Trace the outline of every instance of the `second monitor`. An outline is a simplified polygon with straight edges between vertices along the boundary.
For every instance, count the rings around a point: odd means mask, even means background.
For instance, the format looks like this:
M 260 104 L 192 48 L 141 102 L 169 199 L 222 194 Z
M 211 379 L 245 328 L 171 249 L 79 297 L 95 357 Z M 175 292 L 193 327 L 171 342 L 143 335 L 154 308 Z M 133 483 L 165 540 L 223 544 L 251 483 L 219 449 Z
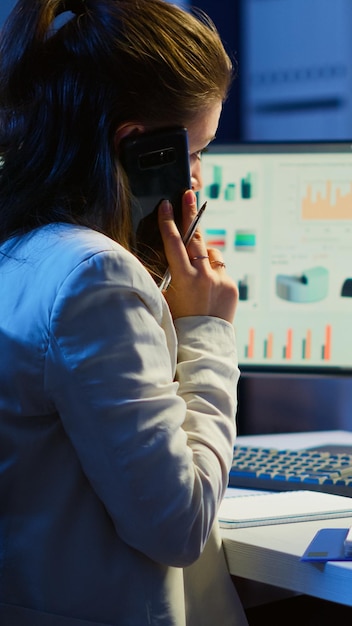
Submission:
M 238 284 L 240 298 L 235 322 L 241 367 L 245 370 L 283 370 L 352 372 L 352 143 L 274 143 L 213 146 L 203 156 L 203 189 L 200 193 L 200 203 L 208 199 L 208 205 L 202 221 L 202 229 L 209 247 L 216 247 L 222 251 L 228 271 Z

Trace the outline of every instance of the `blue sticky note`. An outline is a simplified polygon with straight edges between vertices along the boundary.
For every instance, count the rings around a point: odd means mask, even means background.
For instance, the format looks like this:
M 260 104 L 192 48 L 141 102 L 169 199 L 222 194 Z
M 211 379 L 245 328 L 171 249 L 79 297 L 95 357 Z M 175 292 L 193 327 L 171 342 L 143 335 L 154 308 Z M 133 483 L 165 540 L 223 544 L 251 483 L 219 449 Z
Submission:
M 309 545 L 301 558 L 301 561 L 324 562 L 332 560 L 337 561 L 352 561 L 352 555 L 348 556 L 345 555 L 344 542 L 349 530 L 348 528 L 327 528 L 318 531 Z

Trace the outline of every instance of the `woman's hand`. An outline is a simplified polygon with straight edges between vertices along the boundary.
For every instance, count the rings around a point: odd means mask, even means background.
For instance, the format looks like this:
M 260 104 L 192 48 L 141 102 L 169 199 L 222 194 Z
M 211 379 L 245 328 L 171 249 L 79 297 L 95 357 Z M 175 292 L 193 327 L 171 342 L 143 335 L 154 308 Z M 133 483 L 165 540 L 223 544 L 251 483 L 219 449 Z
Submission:
M 169 288 L 164 294 L 174 319 L 185 316 L 206 315 L 218 317 L 232 323 L 238 299 L 238 290 L 236 284 L 226 273 L 224 264 L 220 252 L 215 249 L 207 249 L 201 233 L 197 230 L 186 250 L 179 232 L 173 219 L 173 211 L 169 201 L 163 201 L 159 208 L 159 226 L 162 237 L 172 279 Z M 185 231 L 197 212 L 196 198 L 193 191 L 187 190 L 183 197 L 183 226 Z

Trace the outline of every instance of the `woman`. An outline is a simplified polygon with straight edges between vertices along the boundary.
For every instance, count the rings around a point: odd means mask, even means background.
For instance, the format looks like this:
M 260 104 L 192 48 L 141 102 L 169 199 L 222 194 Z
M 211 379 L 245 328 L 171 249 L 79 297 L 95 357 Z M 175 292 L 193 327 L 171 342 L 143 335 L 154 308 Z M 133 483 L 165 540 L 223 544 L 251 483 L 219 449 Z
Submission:
M 193 189 L 183 195 L 184 229 L 196 213 L 195 191 L 201 186 L 200 154 L 215 134 L 222 105 L 231 79 L 231 66 L 213 26 L 161 0 L 19 0 L 3 31 L 0 50 L 0 140 L 2 159 L 0 187 L 1 258 L 0 263 L 0 347 L 2 356 L 0 381 L 1 593 L 0 623 L 27 626 L 106 624 L 115 626 L 241 624 L 246 622 L 225 568 L 215 519 L 227 482 L 235 433 L 234 419 L 238 373 L 232 322 L 237 300 L 237 288 L 226 275 L 219 251 L 208 250 L 199 232 L 186 250 L 173 220 L 172 207 L 164 200 L 159 209 L 159 226 L 173 282 L 164 295 L 133 252 L 128 182 L 119 160 L 120 141 L 130 134 L 178 124 L 188 128 Z

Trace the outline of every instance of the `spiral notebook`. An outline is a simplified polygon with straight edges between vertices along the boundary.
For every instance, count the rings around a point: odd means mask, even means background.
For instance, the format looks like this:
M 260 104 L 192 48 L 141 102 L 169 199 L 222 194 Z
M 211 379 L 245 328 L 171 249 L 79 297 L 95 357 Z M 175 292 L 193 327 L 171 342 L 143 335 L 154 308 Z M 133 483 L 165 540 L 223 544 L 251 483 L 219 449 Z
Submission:
M 223 528 L 240 528 L 267 525 L 348 517 L 352 517 L 352 498 L 309 490 L 290 491 L 249 495 L 238 495 L 225 497 L 220 506 L 218 514 L 219 525 Z

